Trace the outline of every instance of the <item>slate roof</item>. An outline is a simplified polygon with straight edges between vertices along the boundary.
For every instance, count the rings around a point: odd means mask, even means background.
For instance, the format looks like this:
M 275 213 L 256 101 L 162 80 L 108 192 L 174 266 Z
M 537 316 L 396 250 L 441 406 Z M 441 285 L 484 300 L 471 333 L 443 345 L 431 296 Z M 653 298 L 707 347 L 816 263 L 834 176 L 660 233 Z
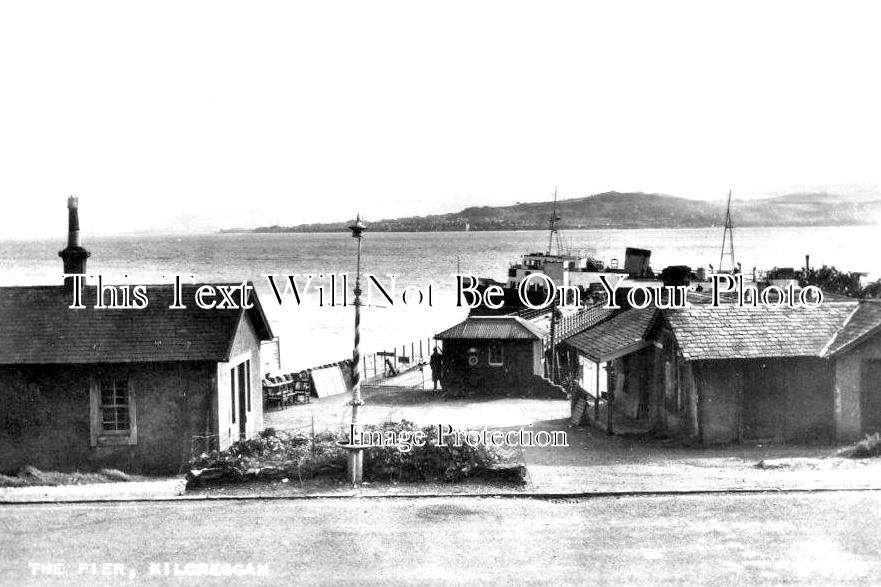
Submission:
M 94 288 L 87 285 L 84 291 L 85 309 L 70 309 L 72 294 L 57 286 L 0 287 L 0 365 L 31 364 L 59 364 L 178 361 L 227 361 L 231 342 L 242 315 L 245 311 L 260 340 L 272 339 L 272 331 L 255 294 L 251 293 L 250 300 L 256 306 L 250 310 L 204 310 L 195 305 L 193 295 L 199 284 L 182 286 L 186 309 L 172 310 L 168 308 L 172 303 L 172 285 L 147 285 L 148 307 L 137 310 L 94 309 Z
M 826 350 L 826 355 L 838 354 L 853 347 L 881 329 L 881 301 L 875 300 L 863 300 L 849 318 L 847 322 Z
M 881 332 L 881 300 L 860 300 L 829 296 L 818 308 L 758 307 L 740 307 L 733 303 L 734 297 L 723 295 L 720 307 L 709 306 L 711 298 L 708 292 L 692 292 L 689 296 L 690 309 L 660 310 L 650 307 L 643 310 L 623 310 L 608 318 L 598 315 L 599 320 L 586 324 L 579 333 L 566 338 L 565 342 L 593 360 L 605 361 L 637 350 L 646 339 L 652 316 L 658 311 L 665 317 L 686 360 L 711 360 L 789 357 L 828 357 L 846 352 Z
M 602 303 L 585 309 L 585 310 L 562 320 L 559 325 L 560 331 L 566 331 L 562 334 L 567 337 L 573 333 L 582 331 L 608 319 L 621 310 L 608 308 Z M 576 325 L 571 328 L 566 328 L 570 321 Z
M 604 304 L 596 304 L 571 312 L 563 313 L 556 326 L 556 333 L 561 340 L 577 332 L 587 329 L 621 311 L 620 310 L 607 308 Z M 548 312 L 528 320 L 532 325 L 549 333 L 551 312 Z
M 604 362 L 639 349 L 646 344 L 645 335 L 657 311 L 654 307 L 642 309 L 634 309 L 624 310 L 611 318 L 566 339 L 566 343 L 581 352 L 594 361 Z
M 694 307 L 687 309 L 664 312 L 685 360 L 738 359 L 811 356 L 816 357 L 824 356 L 828 345 L 845 325 L 851 315 L 857 309 L 858 301 L 824 303 L 815 309 L 799 308 L 739 307 L 735 305 L 723 305 L 719 307 Z
M 523 340 L 543 339 L 547 334 L 544 330 L 517 316 L 470 316 L 460 323 L 438 334 L 434 337 L 441 340 L 456 339 Z

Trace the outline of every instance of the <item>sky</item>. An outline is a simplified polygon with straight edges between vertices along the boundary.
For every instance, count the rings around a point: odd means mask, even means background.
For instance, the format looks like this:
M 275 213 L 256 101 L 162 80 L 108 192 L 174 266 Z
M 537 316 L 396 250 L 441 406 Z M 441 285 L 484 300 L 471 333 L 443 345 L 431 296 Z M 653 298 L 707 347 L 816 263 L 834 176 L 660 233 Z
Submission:
M 368 219 L 449 212 L 471 205 L 501 205 L 550 199 L 556 186 L 564 199 L 608 191 L 643 191 L 703 199 L 723 199 L 731 187 L 740 198 L 821 189 L 877 193 L 881 180 L 880 6 L 871 2 L 478 2 L 354 1 L 232 3 L 214 2 L 11 2 L 0 5 L 0 237 L 53 236 L 66 217 L 66 196 L 79 196 L 84 232 L 103 234 L 137 231 L 213 230 L 220 227 L 335 221 L 360 213 Z

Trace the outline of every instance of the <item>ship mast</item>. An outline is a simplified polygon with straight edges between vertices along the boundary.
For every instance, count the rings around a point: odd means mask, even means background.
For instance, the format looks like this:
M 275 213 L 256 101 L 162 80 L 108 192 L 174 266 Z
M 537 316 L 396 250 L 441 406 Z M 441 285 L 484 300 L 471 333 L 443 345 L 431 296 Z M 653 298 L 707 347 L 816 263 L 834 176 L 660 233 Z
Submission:
M 549 238 L 549 242 L 547 250 L 547 254 L 549 257 L 552 253 L 554 240 L 556 236 L 557 247 L 559 256 L 563 254 L 563 250 L 562 243 L 557 224 L 561 219 L 557 214 L 557 203 L 558 189 L 555 188 L 552 214 L 549 219 L 549 227 L 550 231 Z
M 725 226 L 723 232 L 723 237 L 722 246 L 720 254 L 719 271 L 722 271 L 723 260 L 726 255 L 725 249 L 726 241 L 727 240 L 729 244 L 729 250 L 727 254 L 730 258 L 731 264 L 731 271 L 733 272 L 736 267 L 734 255 L 733 232 L 733 225 L 731 217 L 731 190 L 729 190 L 726 209 L 726 213 Z

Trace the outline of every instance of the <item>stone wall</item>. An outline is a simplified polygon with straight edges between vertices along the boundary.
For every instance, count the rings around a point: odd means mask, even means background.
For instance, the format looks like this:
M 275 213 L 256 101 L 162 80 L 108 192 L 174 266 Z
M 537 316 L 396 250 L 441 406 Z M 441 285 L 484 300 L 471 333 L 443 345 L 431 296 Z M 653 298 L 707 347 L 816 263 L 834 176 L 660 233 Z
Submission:
M 70 366 L 49 365 L 0 368 L 0 471 L 11 471 L 28 464 L 44 469 L 67 470 L 89 470 L 102 467 L 112 467 L 131 472 L 160 473 L 176 473 L 190 456 L 192 435 L 217 434 L 210 418 L 214 365 L 210 363 L 150 363 L 144 364 L 84 365 Z M 90 381 L 109 375 L 128 377 L 134 390 L 137 433 L 137 443 L 133 445 L 91 447 Z

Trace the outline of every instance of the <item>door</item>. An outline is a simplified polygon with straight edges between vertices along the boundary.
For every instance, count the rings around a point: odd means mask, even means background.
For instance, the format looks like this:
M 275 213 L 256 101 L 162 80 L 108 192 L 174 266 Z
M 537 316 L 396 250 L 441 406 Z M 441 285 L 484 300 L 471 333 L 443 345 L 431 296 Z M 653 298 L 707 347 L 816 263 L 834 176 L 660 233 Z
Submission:
M 748 441 L 781 441 L 785 440 L 787 386 L 785 380 L 785 363 L 769 359 L 744 360 L 739 366 L 743 373 L 742 414 L 742 439 Z
M 860 401 L 862 429 L 863 433 L 881 432 L 881 360 L 872 360 L 863 362 Z
M 235 368 L 237 382 L 238 394 L 239 422 L 239 434 L 240 438 L 246 438 L 247 432 L 247 414 L 250 407 L 250 385 L 248 374 L 248 361 L 244 361 Z

